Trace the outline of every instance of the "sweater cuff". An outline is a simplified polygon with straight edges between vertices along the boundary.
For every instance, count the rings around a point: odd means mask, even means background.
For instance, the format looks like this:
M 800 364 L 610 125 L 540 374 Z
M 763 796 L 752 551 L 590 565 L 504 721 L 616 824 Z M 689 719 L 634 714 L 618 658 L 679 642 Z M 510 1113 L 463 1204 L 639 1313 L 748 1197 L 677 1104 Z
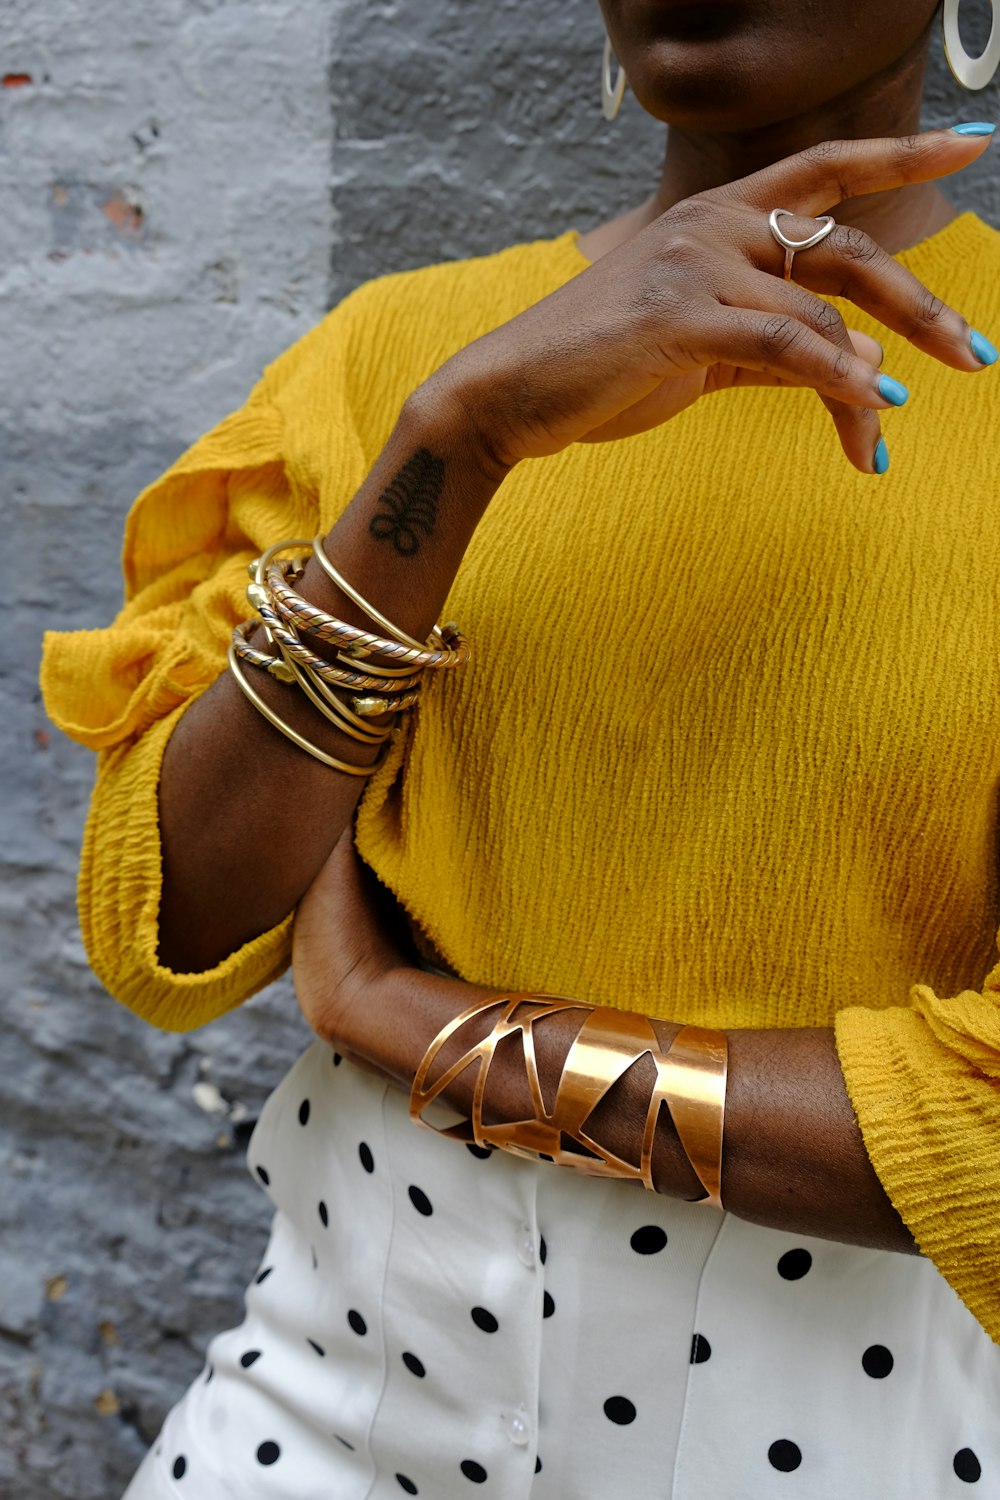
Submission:
M 211 969 L 194 973 L 176 973 L 158 962 L 159 912 L 162 884 L 162 856 L 158 809 L 158 787 L 162 761 L 171 733 L 193 699 L 158 724 L 132 747 L 118 747 L 102 756 L 84 839 L 78 886 L 78 902 L 83 938 L 93 970 L 111 994 L 155 1027 L 172 1031 L 190 1031 L 228 1012 L 281 975 L 289 964 L 294 913 L 230 954 Z
M 940 1043 L 918 1011 L 899 1006 L 878 1010 L 851 1006 L 838 1013 L 835 1020 L 836 1042 L 846 1085 L 872 1165 L 888 1196 L 922 1252 L 929 1257 L 993 1340 L 1000 1342 L 1000 1182 L 995 1166 L 1000 1159 L 1000 1094 L 996 1084 L 966 1058 Z

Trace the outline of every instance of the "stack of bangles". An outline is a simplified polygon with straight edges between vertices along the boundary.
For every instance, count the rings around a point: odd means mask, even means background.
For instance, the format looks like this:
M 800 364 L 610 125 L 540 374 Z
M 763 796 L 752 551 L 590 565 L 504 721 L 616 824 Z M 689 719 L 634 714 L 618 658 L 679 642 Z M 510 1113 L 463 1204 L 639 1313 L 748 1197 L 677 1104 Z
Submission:
M 410 1119 L 439 1133 L 481 1148 L 496 1147 L 526 1159 L 548 1161 L 600 1177 L 640 1181 L 653 1192 L 652 1155 L 662 1105 L 667 1107 L 681 1146 L 705 1193 L 697 1202 L 722 1210 L 721 1184 L 728 1053 L 726 1033 L 689 1025 L 681 1027 L 664 1051 L 647 1016 L 560 998 L 519 995 L 487 998 L 453 1019 L 435 1037 L 419 1065 L 410 1096 Z M 587 1130 L 589 1119 L 609 1090 L 646 1054 L 654 1061 L 655 1079 L 647 1106 L 638 1165 L 623 1159 L 599 1143 Z M 490 1125 L 482 1118 L 487 1079 L 500 1041 L 518 1035 L 533 1106 L 532 1117 Z M 546 1018 L 567 1011 L 584 1011 L 584 1020 L 569 1049 L 550 1109 L 545 1102 L 539 1078 L 534 1032 Z M 445 1127 L 428 1122 L 424 1112 L 470 1067 L 476 1067 L 470 1118 Z M 458 1031 L 492 1009 L 499 1011 L 489 1034 L 454 1056 L 454 1046 L 447 1050 L 451 1061 L 442 1065 L 441 1053 Z
M 434 1039 L 417 1069 L 409 1108 L 413 1121 L 481 1148 L 497 1147 L 522 1158 L 548 1161 L 601 1177 L 640 1181 L 653 1191 L 652 1154 L 661 1107 L 667 1107 L 681 1145 L 705 1193 L 698 1201 L 721 1209 L 721 1176 L 728 1051 L 726 1034 L 694 1026 L 682 1026 L 664 1051 L 648 1017 L 560 998 L 518 995 L 487 998 L 451 1020 Z M 470 650 L 456 625 L 437 625 L 424 644 L 401 631 L 351 587 L 329 560 L 318 537 L 311 544 L 296 538 L 275 544 L 251 564 L 247 597 L 258 616 L 236 626 L 228 654 L 229 667 L 246 697 L 273 726 L 316 759 L 346 774 L 369 777 L 380 763 L 362 767 L 335 759 L 283 721 L 253 686 L 241 666 L 244 662 L 302 690 L 315 709 L 345 734 L 367 747 L 388 741 L 403 714 L 417 706 L 425 673 L 464 665 Z M 630 1163 L 600 1144 L 587 1130 L 591 1115 L 609 1090 L 646 1054 L 653 1059 L 656 1077 L 646 1110 L 638 1164 Z M 500 1041 L 518 1035 L 533 1106 L 532 1117 L 490 1125 L 482 1117 L 488 1074 Z M 570 1010 L 585 1014 L 566 1057 L 550 1109 L 546 1105 L 539 1078 L 534 1031 L 545 1018 Z M 310 552 L 339 590 L 356 604 L 382 634 L 362 630 L 315 607 L 294 590 Z M 424 1119 L 426 1111 L 468 1067 L 477 1068 L 469 1119 L 441 1128 Z M 461 1029 L 495 1008 L 498 1012 L 490 1032 L 443 1067 L 440 1054 Z M 301 637 L 313 637 L 337 648 L 332 660 L 312 651 Z M 272 652 L 251 647 L 248 637 L 262 625 Z M 390 724 L 370 722 L 386 714 L 396 716 Z
M 454 624 L 436 626 L 424 644 L 397 628 L 346 581 L 327 557 L 318 535 L 311 544 L 298 538 L 277 543 L 250 564 L 247 599 L 258 615 L 236 626 L 228 653 L 229 668 L 245 696 L 272 726 L 320 762 L 349 775 L 369 777 L 381 762 L 360 766 L 334 758 L 281 719 L 250 682 L 240 663 L 266 670 L 274 679 L 299 687 L 316 710 L 343 733 L 367 747 L 381 744 L 391 737 L 403 714 L 417 706 L 425 673 L 462 665 L 470 658 L 467 643 Z M 294 590 L 310 553 L 339 590 L 356 604 L 382 634 L 365 631 L 315 607 Z M 337 647 L 333 660 L 315 653 L 303 640 L 304 634 Z M 248 640 L 260 625 L 274 651 L 258 650 Z M 391 723 L 372 724 L 373 717 L 394 715 Z

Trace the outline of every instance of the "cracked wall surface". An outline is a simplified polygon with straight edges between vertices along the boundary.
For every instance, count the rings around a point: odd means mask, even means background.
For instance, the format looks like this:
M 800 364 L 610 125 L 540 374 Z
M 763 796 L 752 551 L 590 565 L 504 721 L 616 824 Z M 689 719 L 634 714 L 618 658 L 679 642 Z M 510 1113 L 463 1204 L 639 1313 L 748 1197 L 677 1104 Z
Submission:
M 41 629 L 105 623 L 119 602 L 118 535 L 131 497 L 203 431 L 241 402 L 263 366 L 356 283 L 386 270 L 495 249 L 512 240 L 587 227 L 646 196 L 656 177 L 660 134 L 630 99 L 612 128 L 596 107 L 601 28 L 593 0 L 154 0 L 6 0 L 0 15 L 0 497 L 6 531 L 1 563 L 8 643 L 0 667 L 0 764 L 3 770 L 0 908 L 0 1492 L 25 1500 L 110 1500 L 121 1491 L 169 1405 L 198 1370 L 208 1337 L 239 1319 L 241 1294 L 264 1244 L 268 1207 L 245 1173 L 244 1146 L 263 1099 L 308 1039 L 284 982 L 209 1029 L 182 1037 L 154 1032 L 109 1000 L 87 969 L 76 926 L 72 888 L 92 759 L 46 725 L 34 683 Z M 929 119 L 996 117 L 997 94 L 964 100 L 936 53 L 929 97 Z M 1000 181 L 988 160 L 955 183 L 956 198 L 1000 226 Z

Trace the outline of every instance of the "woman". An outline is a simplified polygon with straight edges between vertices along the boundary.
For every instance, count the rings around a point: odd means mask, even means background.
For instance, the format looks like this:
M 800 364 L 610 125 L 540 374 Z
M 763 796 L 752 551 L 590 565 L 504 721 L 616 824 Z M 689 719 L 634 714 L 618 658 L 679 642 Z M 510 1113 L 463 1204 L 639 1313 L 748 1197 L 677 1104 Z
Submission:
M 202 1025 L 275 976 L 292 956 L 297 992 L 319 1038 L 270 1099 L 250 1148 L 251 1167 L 279 1209 L 243 1326 L 214 1340 L 205 1373 L 170 1415 L 128 1496 L 465 1495 L 739 1497 L 999 1493 L 1000 977 L 987 978 L 996 916 L 995 437 L 999 398 L 987 334 L 1000 325 L 1000 237 L 973 214 L 957 216 L 938 183 L 988 149 L 988 122 L 915 136 L 934 0 L 837 0 L 804 16 L 793 0 L 684 4 L 605 0 L 608 34 L 640 105 L 671 126 L 660 185 L 647 204 L 599 229 L 364 286 L 268 371 L 248 402 L 138 499 L 125 536 L 129 604 L 110 630 L 49 640 L 43 680 L 51 713 L 103 756 L 82 858 L 81 914 L 94 966 L 113 992 L 162 1027 Z M 911 378 L 918 412 L 894 422 L 892 472 L 880 414 L 905 403 Z M 266 625 L 230 633 L 246 618 L 246 566 L 262 553 L 249 596 Z M 354 847 L 409 916 L 402 928 Z M 412 1109 L 459 1141 L 411 1127 Z

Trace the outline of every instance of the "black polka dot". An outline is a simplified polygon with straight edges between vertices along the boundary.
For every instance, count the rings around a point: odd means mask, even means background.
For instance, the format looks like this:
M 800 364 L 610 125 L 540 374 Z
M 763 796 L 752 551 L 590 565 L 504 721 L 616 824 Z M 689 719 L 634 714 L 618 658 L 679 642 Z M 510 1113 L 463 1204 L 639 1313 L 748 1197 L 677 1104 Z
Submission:
M 316 1341 L 311 1338 L 307 1338 L 307 1342 L 317 1355 L 325 1358 L 325 1349 Z
M 367 1325 L 364 1318 L 358 1311 L 351 1309 L 348 1314 L 348 1321 L 350 1326 L 355 1333 L 362 1336 L 366 1334 L 367 1330 Z
M 427 1195 L 417 1186 L 411 1185 L 408 1190 L 408 1196 L 415 1209 L 422 1215 L 428 1217 L 433 1214 L 433 1207 Z
M 318 1269 L 318 1260 L 314 1246 L 310 1246 L 312 1266 L 313 1270 Z
M 637 1414 L 635 1405 L 626 1397 L 618 1395 L 608 1398 L 604 1403 L 604 1412 L 608 1419 L 617 1425 L 628 1425 L 634 1421 Z
M 485 1308 L 477 1306 L 471 1309 L 471 1317 L 475 1324 L 484 1332 L 493 1333 L 497 1331 L 499 1326 L 498 1321 L 494 1315 Z
M 473 1143 L 466 1143 L 467 1149 L 472 1155 L 478 1159 L 483 1160 L 488 1159 L 492 1154 L 492 1148 L 482 1147 Z
M 270 1177 L 267 1169 L 260 1165 L 258 1165 L 255 1170 L 261 1182 L 266 1186 L 268 1186 L 270 1182 Z
M 261 1350 L 252 1349 L 243 1353 L 240 1358 L 240 1363 L 243 1368 L 249 1368 L 261 1357 Z
M 782 1472 L 791 1472 L 797 1469 L 801 1463 L 802 1457 L 801 1451 L 795 1443 L 783 1439 L 772 1443 L 768 1451 L 768 1457 L 772 1467 Z M 798 1252 L 804 1254 L 809 1252 Z
M 657 1225 L 645 1225 L 636 1230 L 632 1235 L 630 1240 L 631 1248 L 639 1255 L 651 1255 L 662 1251 L 669 1241 L 666 1232 Z
M 358 1148 L 358 1152 L 361 1163 L 365 1171 L 370 1174 L 374 1172 L 374 1160 L 372 1152 L 369 1146 L 366 1142 L 361 1142 Z
M 894 1359 L 888 1347 L 876 1344 L 869 1347 L 864 1351 L 862 1358 L 862 1365 L 865 1372 L 873 1379 L 879 1379 L 884 1378 L 890 1374 L 894 1365 Z
M 280 1456 L 280 1447 L 276 1442 L 266 1441 L 257 1448 L 256 1455 L 258 1463 L 265 1466 L 269 1466 L 275 1463 Z
M 298 1113 L 299 1124 L 304 1127 L 307 1125 L 310 1115 L 310 1100 L 307 1098 L 301 1102 Z
M 545 1290 L 543 1300 L 543 1318 L 551 1317 L 555 1311 L 555 1303 L 551 1294 Z
M 981 1476 L 981 1465 L 974 1451 L 969 1448 L 964 1448 L 956 1453 L 953 1460 L 953 1466 L 956 1476 L 963 1481 L 969 1483 L 977 1483 Z
M 466 1459 L 461 1462 L 460 1468 L 464 1476 L 471 1481 L 478 1484 L 484 1483 L 488 1477 L 486 1469 L 480 1464 L 470 1459 Z
M 335 1052 L 332 1059 L 333 1065 L 335 1068 L 340 1066 L 342 1059 L 341 1055 Z
M 328 1227 L 329 1217 L 326 1202 L 321 1200 L 318 1205 L 318 1213 L 324 1228 Z
M 187 1464 L 186 1458 L 182 1455 L 178 1455 L 175 1459 L 172 1468 L 172 1472 L 174 1479 L 178 1480 L 182 1478 L 186 1472 Z M 958 1457 L 956 1456 L 956 1466 Z
M 539 1256 L 542 1265 L 546 1264 L 547 1256 L 547 1244 L 543 1235 L 540 1239 Z
M 214 1376 L 214 1365 L 209 1365 L 207 1371 L 205 1378 L 205 1384 L 210 1383 Z
M 542 1468 L 542 1461 L 540 1457 L 536 1455 L 535 1468 L 534 1472 L 537 1474 L 541 1472 Z
M 272 1267 L 266 1267 L 256 1276 L 256 1284 L 259 1285 L 263 1283 L 271 1274 L 274 1268 Z
M 708 1340 L 701 1334 L 695 1333 L 692 1338 L 690 1361 L 693 1365 L 705 1362 L 711 1357 L 711 1346 Z
M 398 1483 L 405 1493 L 412 1495 L 418 1495 L 418 1489 L 416 1485 L 410 1478 L 403 1474 L 397 1473 L 395 1477 Z
M 334 1434 L 337 1441 L 345 1447 L 349 1451 L 354 1452 L 355 1450 L 354 1445 L 340 1435 Z
M 784 1279 L 792 1281 L 800 1279 L 806 1275 L 812 1266 L 812 1254 L 804 1248 L 797 1248 L 784 1253 L 780 1258 L 777 1265 L 779 1275 Z
M 409 1352 L 402 1353 L 402 1360 L 406 1368 L 415 1376 L 422 1379 L 426 1373 L 425 1367 L 421 1360 L 415 1355 Z

